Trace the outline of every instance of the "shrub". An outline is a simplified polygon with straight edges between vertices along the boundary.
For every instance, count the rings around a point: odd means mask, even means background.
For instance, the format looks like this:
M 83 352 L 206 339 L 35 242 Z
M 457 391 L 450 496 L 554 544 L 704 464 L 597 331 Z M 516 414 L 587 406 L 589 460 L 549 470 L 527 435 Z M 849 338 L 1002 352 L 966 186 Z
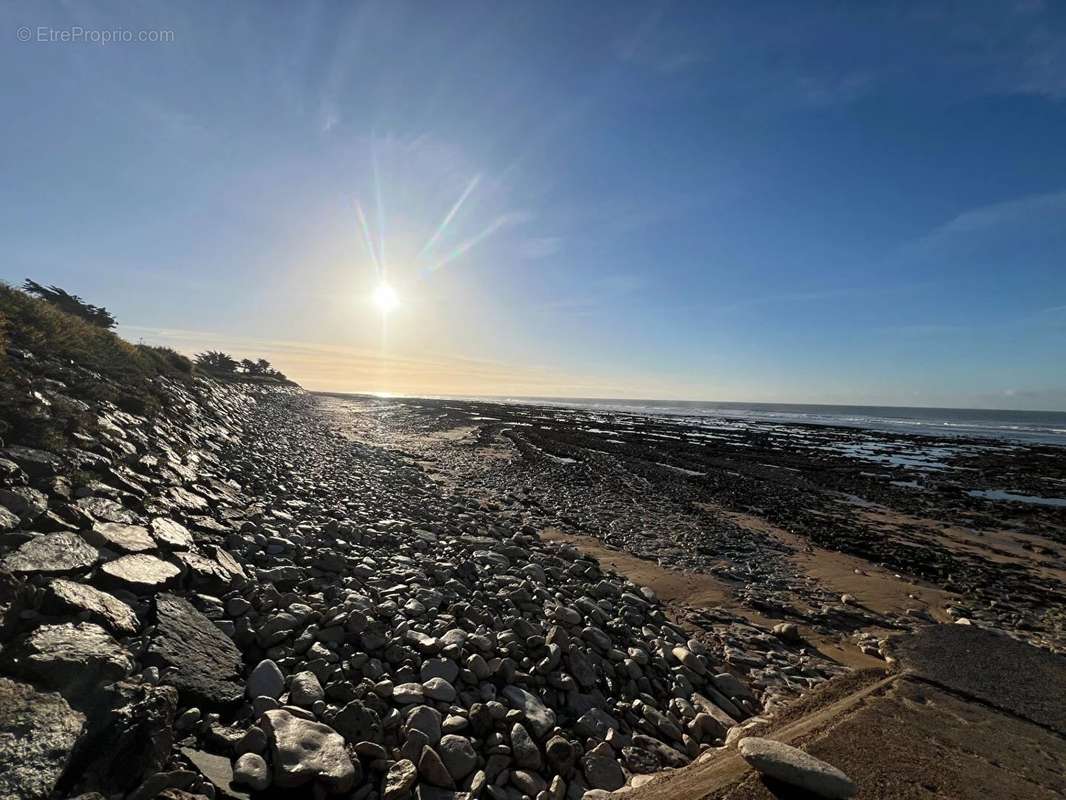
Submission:
M 30 279 L 26 279 L 23 285 L 23 291 L 49 303 L 67 313 L 78 317 L 96 326 L 106 329 L 111 329 L 117 324 L 113 315 L 104 308 L 89 304 L 76 295 L 73 295 L 54 285 L 46 287 Z

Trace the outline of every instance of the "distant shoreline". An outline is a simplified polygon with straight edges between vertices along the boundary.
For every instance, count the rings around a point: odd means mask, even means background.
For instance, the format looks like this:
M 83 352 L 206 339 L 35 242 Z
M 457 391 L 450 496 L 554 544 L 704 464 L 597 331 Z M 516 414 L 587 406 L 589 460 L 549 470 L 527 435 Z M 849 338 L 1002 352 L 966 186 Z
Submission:
M 917 436 L 958 437 L 1045 444 L 1066 447 L 1066 412 L 926 407 L 756 403 L 539 397 L 392 396 L 383 396 L 366 393 L 313 392 L 325 396 L 407 400 L 429 400 L 539 406 L 655 416 L 742 420 L 852 428 Z

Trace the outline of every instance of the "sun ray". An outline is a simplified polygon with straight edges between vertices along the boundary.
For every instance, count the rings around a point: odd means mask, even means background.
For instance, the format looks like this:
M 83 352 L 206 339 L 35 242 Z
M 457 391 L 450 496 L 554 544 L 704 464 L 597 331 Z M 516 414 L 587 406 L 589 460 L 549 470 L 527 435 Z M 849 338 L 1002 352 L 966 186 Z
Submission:
M 378 230 L 379 232 L 379 268 L 381 272 L 381 276 L 384 277 L 387 264 L 385 245 L 385 218 L 382 198 L 381 185 L 379 177 L 378 162 L 376 152 L 376 147 L 372 149 L 372 165 L 376 198 Z
M 417 257 L 420 258 L 427 253 L 442 235 L 465 201 L 477 186 L 482 176 L 478 173 L 469 183 L 456 202 L 447 214 L 434 233 L 424 245 L 419 252 Z
M 505 226 L 522 222 L 528 219 L 528 215 L 521 213 L 510 213 L 499 216 L 487 227 L 479 233 L 463 242 L 453 251 L 427 268 L 425 272 L 434 272 L 453 260 L 464 254 Z
M 377 253 L 373 245 L 366 217 L 358 198 L 356 198 L 355 202 L 357 214 L 363 234 L 364 242 L 375 268 L 379 280 L 383 278 L 383 274 L 381 264 L 378 259 Z

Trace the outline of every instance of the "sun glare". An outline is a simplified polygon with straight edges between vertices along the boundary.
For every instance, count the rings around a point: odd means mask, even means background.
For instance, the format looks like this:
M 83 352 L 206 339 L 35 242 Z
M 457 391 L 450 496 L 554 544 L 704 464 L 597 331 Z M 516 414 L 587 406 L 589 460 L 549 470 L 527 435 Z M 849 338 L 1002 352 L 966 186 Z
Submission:
M 381 313 L 386 314 L 396 309 L 399 305 L 399 298 L 394 289 L 390 286 L 386 284 L 380 284 L 375 290 L 373 294 L 373 301 L 375 305 Z

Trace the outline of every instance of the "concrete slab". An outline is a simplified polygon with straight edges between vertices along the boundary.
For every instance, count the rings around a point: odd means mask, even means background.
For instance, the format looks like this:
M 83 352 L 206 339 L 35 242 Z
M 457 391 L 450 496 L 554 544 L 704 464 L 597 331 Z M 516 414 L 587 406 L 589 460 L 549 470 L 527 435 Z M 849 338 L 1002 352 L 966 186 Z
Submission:
M 903 669 L 923 679 L 1066 735 L 1066 658 L 1028 645 L 1002 634 L 972 626 L 953 624 L 930 626 L 914 634 L 889 640 L 889 651 Z
M 852 673 L 833 679 L 779 715 L 770 725 L 750 733 L 794 745 L 844 771 L 858 786 L 857 800 L 989 800 L 1049 800 L 1066 796 L 1066 738 L 1056 730 L 1066 701 L 1061 690 L 1064 668 L 1061 659 L 999 635 L 952 630 L 963 626 L 943 625 L 895 644 L 900 663 L 920 673 L 871 671 Z M 749 769 L 733 748 L 709 755 L 685 769 L 665 773 L 626 795 L 627 800 L 804 800 L 808 795 L 768 782 Z

